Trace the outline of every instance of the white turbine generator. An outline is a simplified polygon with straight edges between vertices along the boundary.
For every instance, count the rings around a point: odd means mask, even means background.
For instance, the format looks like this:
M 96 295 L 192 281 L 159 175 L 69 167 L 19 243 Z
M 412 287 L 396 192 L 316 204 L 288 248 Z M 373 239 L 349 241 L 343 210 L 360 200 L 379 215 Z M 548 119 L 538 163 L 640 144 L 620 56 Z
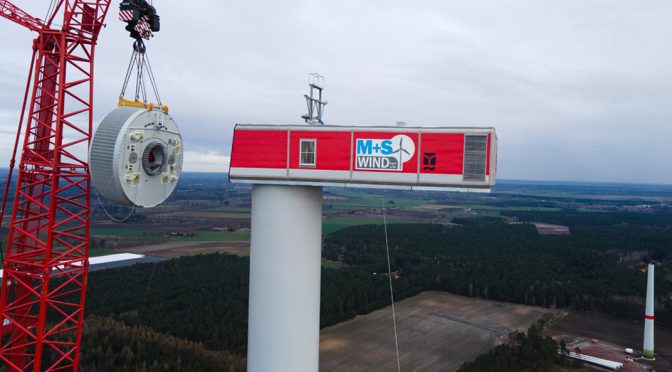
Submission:
M 149 109 L 133 107 L 119 107 L 110 112 L 101 122 L 92 139 L 89 159 L 91 176 L 98 192 L 105 199 L 123 205 L 149 208 L 159 205 L 169 197 L 177 185 L 181 173 L 183 157 L 182 140 L 179 129 L 173 118 L 161 109 Z

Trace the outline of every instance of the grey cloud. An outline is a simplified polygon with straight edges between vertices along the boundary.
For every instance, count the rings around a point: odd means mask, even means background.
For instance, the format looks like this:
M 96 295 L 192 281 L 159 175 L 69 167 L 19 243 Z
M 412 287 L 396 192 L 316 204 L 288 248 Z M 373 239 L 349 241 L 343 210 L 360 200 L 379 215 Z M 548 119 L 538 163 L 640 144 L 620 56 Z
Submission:
M 313 1 L 305 0 L 226 2 L 203 0 L 191 5 L 156 0 L 162 19 L 162 31 L 147 45 L 163 99 L 182 128 L 188 150 L 226 155 L 230 150 L 232 128 L 235 123 L 298 123 L 305 109 L 302 97 L 308 72 L 316 71 L 325 74 L 328 100 L 325 119 L 330 124 L 384 125 L 406 120 L 411 125 L 495 126 L 500 138 L 499 175 L 508 178 L 672 183 L 672 159 L 668 154 L 672 100 L 672 52 L 670 48 L 672 3 L 662 0 L 639 2 L 621 0 L 521 1 L 415 1 L 373 0 Z M 132 44 L 112 8 L 97 51 L 95 119 L 99 120 L 116 102 Z M 32 35 L 5 21 L 0 23 L 3 53 L 0 57 L 0 109 L 19 109 Z M 0 129 L 12 132 L 16 124 L 2 114 Z M 7 155 L 0 152 L 0 164 L 6 164 Z

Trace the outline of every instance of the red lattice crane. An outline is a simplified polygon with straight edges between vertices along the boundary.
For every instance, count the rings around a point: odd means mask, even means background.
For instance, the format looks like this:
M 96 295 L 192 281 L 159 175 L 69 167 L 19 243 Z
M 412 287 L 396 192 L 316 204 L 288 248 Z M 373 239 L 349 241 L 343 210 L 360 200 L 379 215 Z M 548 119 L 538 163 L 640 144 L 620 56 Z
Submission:
M 33 58 L 19 127 L 25 124 L 17 181 L 4 263 L 0 307 L 3 334 L 0 349 L 0 360 L 13 371 L 76 370 L 79 358 L 89 254 L 90 180 L 86 155 L 92 132 L 94 53 L 97 39 L 109 7 L 110 0 L 54 0 L 47 19 L 43 21 L 26 13 L 8 1 L 0 0 L 0 15 L 38 33 L 33 45 Z M 63 23 L 56 25 L 55 18 L 61 15 Z

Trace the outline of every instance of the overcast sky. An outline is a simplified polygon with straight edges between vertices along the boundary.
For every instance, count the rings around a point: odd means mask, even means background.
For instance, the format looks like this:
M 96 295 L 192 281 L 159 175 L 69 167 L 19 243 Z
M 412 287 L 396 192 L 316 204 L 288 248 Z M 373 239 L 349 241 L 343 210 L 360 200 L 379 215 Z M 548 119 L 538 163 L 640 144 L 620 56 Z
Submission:
M 398 121 L 425 126 L 494 126 L 499 134 L 499 178 L 514 179 L 672 183 L 672 2 L 667 0 L 483 1 L 306 0 L 246 1 L 201 0 L 186 2 L 153 0 L 162 20 L 162 29 L 147 46 L 163 100 L 182 129 L 186 147 L 185 171 L 227 171 L 233 124 L 238 123 L 301 123 L 300 115 L 304 114 L 308 72 L 318 72 L 326 76 L 326 123 L 340 125 L 393 125 Z M 32 33 L 0 18 L 0 167 L 7 166 L 30 55 Z M 115 106 L 133 44 L 118 18 L 115 0 L 100 38 L 96 59 L 95 124 Z M 16 4 L 42 18 L 49 2 L 40 0 L 14 0 Z

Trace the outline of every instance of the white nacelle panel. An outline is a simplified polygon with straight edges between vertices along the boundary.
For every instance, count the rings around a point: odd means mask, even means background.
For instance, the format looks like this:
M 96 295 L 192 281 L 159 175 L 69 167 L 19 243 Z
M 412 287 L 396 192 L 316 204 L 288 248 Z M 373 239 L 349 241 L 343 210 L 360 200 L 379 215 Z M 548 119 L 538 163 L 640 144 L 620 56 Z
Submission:
M 143 108 L 119 107 L 111 112 L 102 120 L 93 137 L 89 154 L 90 173 L 94 184 L 100 195 L 110 201 L 120 204 L 147 208 L 159 205 L 169 197 L 177 185 L 182 169 L 183 155 L 182 140 L 179 129 L 172 117 L 158 109 L 149 111 Z

